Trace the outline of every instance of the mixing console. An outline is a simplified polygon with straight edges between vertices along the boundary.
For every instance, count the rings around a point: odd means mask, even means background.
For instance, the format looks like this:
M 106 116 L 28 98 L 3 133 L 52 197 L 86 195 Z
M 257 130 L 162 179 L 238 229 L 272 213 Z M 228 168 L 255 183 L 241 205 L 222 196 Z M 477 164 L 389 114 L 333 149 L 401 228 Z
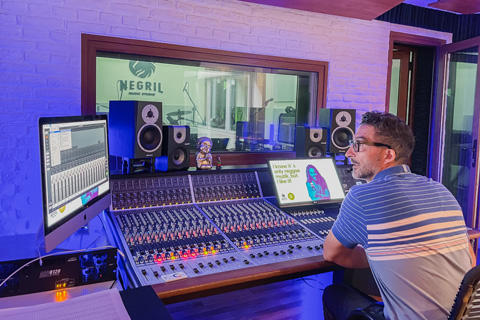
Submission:
M 323 255 L 323 237 L 331 226 L 334 217 L 324 213 L 287 214 L 263 198 L 257 172 L 247 171 L 229 173 L 212 171 L 207 173 L 176 175 L 148 178 L 112 179 L 112 219 L 122 245 L 125 249 L 137 279 L 141 285 L 150 285 L 170 281 L 176 277 L 192 277 L 313 256 Z
M 236 199 L 257 198 L 262 196 L 260 189 L 258 186 L 258 180 L 255 172 L 241 172 L 243 173 L 211 174 L 212 175 L 205 174 L 192 176 L 192 184 L 196 202 L 203 202 Z
M 185 175 L 183 176 L 171 176 L 165 177 L 143 178 L 126 179 L 112 180 L 112 205 L 113 209 L 127 209 L 160 206 L 176 204 L 191 203 L 192 199 L 189 180 L 189 176 Z
M 302 207 L 300 208 L 290 208 L 286 211 L 289 215 L 293 217 L 303 225 L 307 227 L 319 236 L 323 238 L 327 236 L 329 231 L 337 217 L 339 208 L 338 207 L 326 208 L 322 209 L 314 207 Z
M 232 246 L 220 235 L 218 229 L 207 221 L 205 217 L 193 205 L 151 210 L 146 209 L 140 210 L 128 210 L 115 213 L 117 221 L 136 265 L 141 265 L 145 263 L 161 262 L 183 258 L 192 258 L 210 253 L 219 253 L 233 250 Z
M 323 246 L 319 238 L 296 221 L 263 199 L 258 200 L 238 201 L 204 205 L 199 206 L 204 213 L 214 222 L 239 251 L 258 264 L 270 263 L 316 255 Z M 317 248 L 313 252 L 311 248 Z
M 240 267 L 243 260 L 241 256 L 236 253 L 232 246 L 219 232 L 218 228 L 211 224 L 201 212 L 194 205 L 178 205 L 163 208 L 126 210 L 118 211 L 114 213 L 116 219 L 117 227 L 123 236 L 124 245 L 129 248 L 129 254 L 139 273 L 137 276 L 142 280 L 142 284 L 149 284 L 162 282 L 160 276 L 181 271 L 189 276 L 193 276 L 236 269 Z

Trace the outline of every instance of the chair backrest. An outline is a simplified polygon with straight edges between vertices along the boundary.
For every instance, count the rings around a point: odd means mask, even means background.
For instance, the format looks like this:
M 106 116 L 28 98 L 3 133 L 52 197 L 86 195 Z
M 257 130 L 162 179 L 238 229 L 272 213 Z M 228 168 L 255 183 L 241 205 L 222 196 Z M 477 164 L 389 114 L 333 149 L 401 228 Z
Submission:
M 475 266 L 465 274 L 454 302 L 454 304 L 450 313 L 448 320 L 473 319 L 480 319 L 480 266 Z
M 353 311 L 348 315 L 347 320 L 385 320 L 385 318 L 383 312 L 383 307 L 384 309 L 383 303 L 380 303 L 376 302 L 378 303 L 373 303 L 364 308 L 357 309 Z

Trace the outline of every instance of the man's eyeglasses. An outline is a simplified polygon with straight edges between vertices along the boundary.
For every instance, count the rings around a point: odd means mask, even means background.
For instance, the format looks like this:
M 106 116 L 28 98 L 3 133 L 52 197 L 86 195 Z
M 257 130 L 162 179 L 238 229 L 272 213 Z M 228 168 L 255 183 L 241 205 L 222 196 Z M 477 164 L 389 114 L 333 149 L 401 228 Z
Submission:
M 349 146 L 352 147 L 355 152 L 359 152 L 360 150 L 360 146 L 363 144 L 371 146 L 383 147 L 387 147 L 389 149 L 393 149 L 392 147 L 386 144 L 375 142 L 364 141 L 350 140 L 349 142 Z

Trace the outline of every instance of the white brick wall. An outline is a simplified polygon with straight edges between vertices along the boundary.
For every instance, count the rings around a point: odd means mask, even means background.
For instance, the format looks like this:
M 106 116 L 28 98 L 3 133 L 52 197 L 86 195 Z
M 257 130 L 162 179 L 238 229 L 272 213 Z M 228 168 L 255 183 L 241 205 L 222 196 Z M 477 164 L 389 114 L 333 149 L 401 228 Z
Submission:
M 0 235 L 36 232 L 41 216 L 41 189 L 40 182 L 37 120 L 39 116 L 80 114 L 80 37 L 82 32 L 226 50 L 328 61 L 329 67 L 327 106 L 331 108 L 357 108 L 359 113 L 369 110 L 384 110 L 385 98 L 389 34 L 391 30 L 450 40 L 450 34 L 396 25 L 378 21 L 366 21 L 253 4 L 232 0 L 67 0 L 63 1 L 41 0 L 0 0 L 0 7 L 0 177 Z

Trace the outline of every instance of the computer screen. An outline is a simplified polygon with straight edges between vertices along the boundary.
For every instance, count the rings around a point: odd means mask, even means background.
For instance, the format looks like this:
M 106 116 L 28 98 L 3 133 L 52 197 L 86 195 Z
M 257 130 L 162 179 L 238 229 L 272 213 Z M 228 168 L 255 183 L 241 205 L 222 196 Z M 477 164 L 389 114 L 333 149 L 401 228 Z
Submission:
M 270 160 L 268 163 L 279 206 L 284 207 L 300 205 L 341 202 L 345 197 L 341 183 L 332 158 L 310 158 L 308 159 L 300 159 Z
M 94 115 L 92 116 L 58 117 L 39 118 L 39 123 L 43 210 L 43 218 L 45 242 L 45 251 L 49 252 L 111 204 L 109 177 L 109 164 L 107 115 Z

